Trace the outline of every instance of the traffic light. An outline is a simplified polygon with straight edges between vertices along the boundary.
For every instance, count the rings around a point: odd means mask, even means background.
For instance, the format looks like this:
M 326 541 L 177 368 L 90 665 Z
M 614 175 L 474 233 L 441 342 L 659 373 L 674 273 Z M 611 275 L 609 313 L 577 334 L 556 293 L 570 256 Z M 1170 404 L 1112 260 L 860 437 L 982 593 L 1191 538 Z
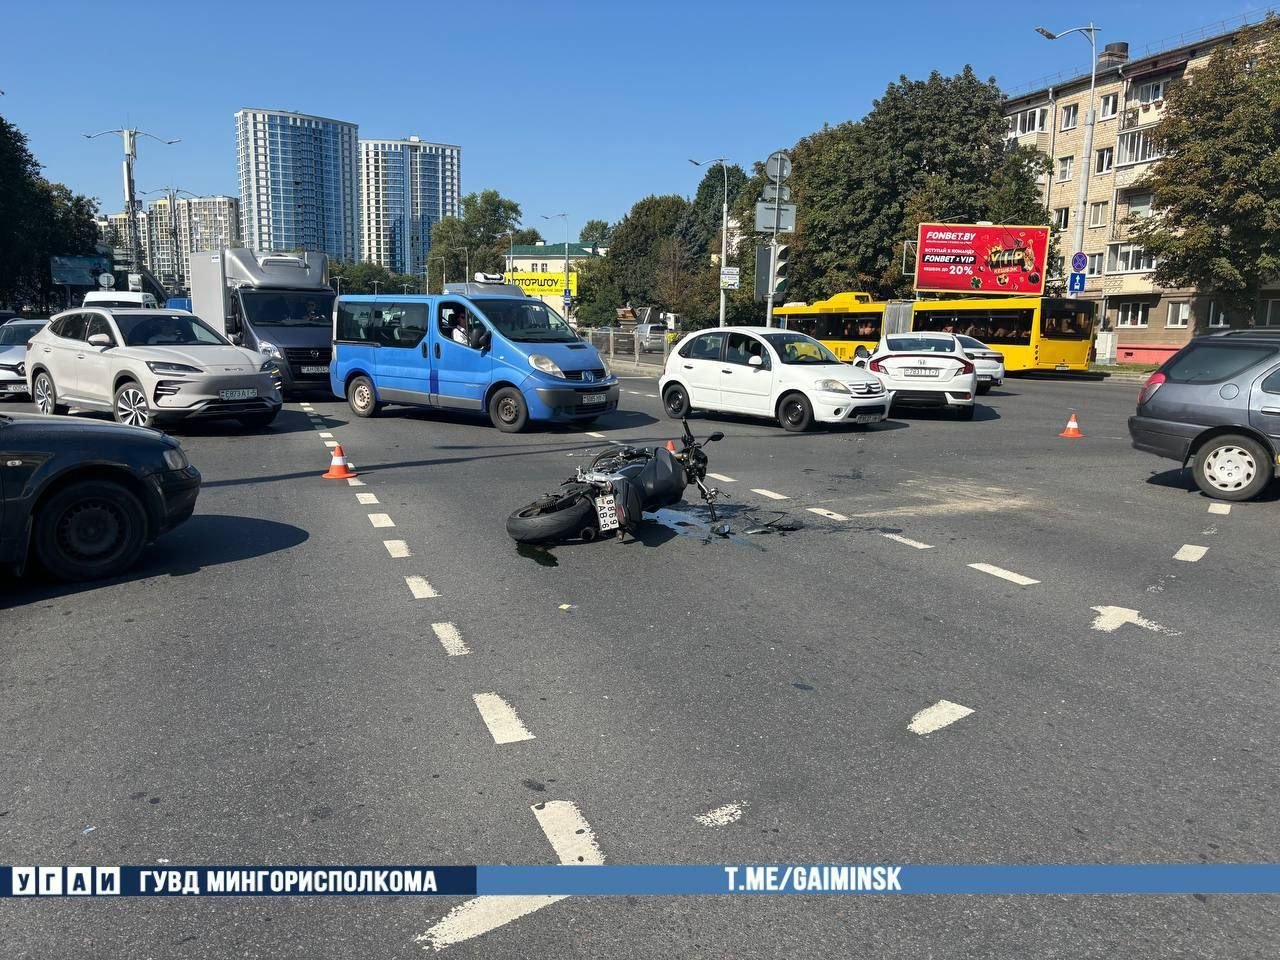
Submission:
M 776 249 L 771 289 L 773 302 L 777 303 L 781 301 L 786 291 L 788 283 L 788 270 L 789 244 L 778 244 Z

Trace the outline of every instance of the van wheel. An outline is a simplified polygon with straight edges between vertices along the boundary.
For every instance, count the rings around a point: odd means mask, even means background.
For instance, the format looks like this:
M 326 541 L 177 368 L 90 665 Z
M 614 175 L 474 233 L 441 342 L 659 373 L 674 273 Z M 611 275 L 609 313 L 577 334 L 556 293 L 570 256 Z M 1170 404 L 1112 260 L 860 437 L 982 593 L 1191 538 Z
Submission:
M 1214 438 L 1202 446 L 1196 454 L 1193 476 L 1200 489 L 1209 496 L 1222 500 L 1241 501 L 1252 499 L 1261 493 L 1272 479 L 1271 457 L 1258 442 L 1246 436 L 1229 434 Z
M 356 416 L 362 418 L 369 418 L 377 416 L 382 406 L 376 399 L 376 395 L 372 382 L 368 377 L 361 375 L 352 379 L 347 387 L 347 396 L 349 407 Z
M 528 424 L 528 410 L 527 405 L 520 391 L 511 387 L 504 387 L 494 393 L 489 402 L 488 411 L 492 423 L 502 432 L 515 433 L 522 431 Z
M 663 402 L 665 411 L 670 419 L 680 419 L 688 416 L 691 411 L 688 395 L 684 388 L 678 384 L 671 384 L 663 393 Z
M 813 420 L 812 408 L 806 397 L 799 393 L 792 393 L 783 397 L 778 406 L 778 417 L 780 425 L 789 432 L 803 432 L 809 428 Z

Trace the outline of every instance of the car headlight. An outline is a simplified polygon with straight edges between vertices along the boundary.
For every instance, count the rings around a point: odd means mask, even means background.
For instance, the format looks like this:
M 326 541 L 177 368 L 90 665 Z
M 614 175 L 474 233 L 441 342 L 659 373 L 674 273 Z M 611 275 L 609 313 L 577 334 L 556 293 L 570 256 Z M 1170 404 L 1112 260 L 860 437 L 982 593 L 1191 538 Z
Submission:
M 168 448 L 164 451 L 163 458 L 167 466 L 173 470 L 179 470 L 187 468 L 190 464 L 186 454 L 180 446 L 176 446 Z
M 548 375 L 560 378 L 564 378 L 564 374 L 555 362 L 548 357 L 542 355 L 534 354 L 529 356 L 529 362 L 533 368 Z
M 604 370 L 606 378 L 609 378 L 613 376 L 613 372 L 608 362 L 601 356 L 601 365 Z
M 851 392 L 847 385 L 837 380 L 831 379 L 823 379 L 815 382 L 814 387 L 816 390 L 826 392 L 850 394 Z
M 282 354 L 279 348 L 272 343 L 265 341 L 259 341 L 259 352 L 265 357 L 278 360 L 282 358 Z
M 203 372 L 200 368 L 184 364 L 179 363 L 156 361 L 147 361 L 147 365 L 152 372 L 158 374 L 198 374 Z

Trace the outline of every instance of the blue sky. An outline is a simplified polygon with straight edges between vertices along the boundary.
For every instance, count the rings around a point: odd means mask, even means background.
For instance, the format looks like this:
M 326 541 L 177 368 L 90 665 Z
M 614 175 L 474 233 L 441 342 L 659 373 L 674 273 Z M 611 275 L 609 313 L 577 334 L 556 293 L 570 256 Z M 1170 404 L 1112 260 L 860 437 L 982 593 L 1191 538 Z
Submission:
M 171 184 L 198 193 L 237 193 L 233 112 L 244 105 L 288 109 L 358 122 L 362 137 L 412 136 L 463 145 L 463 192 L 494 188 L 521 203 L 525 222 L 557 240 L 562 229 L 539 216 L 567 210 L 574 234 L 587 218 L 619 219 L 639 197 L 654 193 L 692 194 L 701 175 L 687 160 L 725 155 L 745 166 L 822 125 L 859 117 L 899 74 L 956 73 L 966 62 L 1011 90 L 1060 71 L 1088 70 L 1088 44 L 1080 35 L 1049 42 L 1032 32 L 1037 23 L 1057 31 L 1098 19 L 1101 43 L 1126 40 L 1134 53 L 1225 18 L 1259 12 L 1257 3 L 1151 2 L 1064 3 L 894 2 L 655 0 L 532 3 L 378 2 L 243 0 L 155 3 L 9 0 L 2 16 L 7 40 L 0 62 L 0 113 L 26 132 L 47 176 L 101 199 L 107 211 L 121 209 L 119 137 L 85 141 L 81 134 L 128 125 L 183 142 L 172 146 L 141 140 L 136 178 L 140 190 Z M 136 44 L 136 67 L 130 71 L 127 41 Z

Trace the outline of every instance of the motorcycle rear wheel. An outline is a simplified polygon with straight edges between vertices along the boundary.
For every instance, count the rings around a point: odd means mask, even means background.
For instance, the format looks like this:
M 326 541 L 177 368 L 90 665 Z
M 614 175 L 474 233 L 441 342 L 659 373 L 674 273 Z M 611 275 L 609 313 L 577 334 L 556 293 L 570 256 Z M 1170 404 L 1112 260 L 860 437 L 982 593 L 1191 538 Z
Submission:
M 594 504 L 588 495 L 578 494 L 547 496 L 515 511 L 509 516 L 506 526 L 508 534 L 516 541 L 522 543 L 538 543 L 570 539 L 581 536 L 587 529 L 597 534 Z

